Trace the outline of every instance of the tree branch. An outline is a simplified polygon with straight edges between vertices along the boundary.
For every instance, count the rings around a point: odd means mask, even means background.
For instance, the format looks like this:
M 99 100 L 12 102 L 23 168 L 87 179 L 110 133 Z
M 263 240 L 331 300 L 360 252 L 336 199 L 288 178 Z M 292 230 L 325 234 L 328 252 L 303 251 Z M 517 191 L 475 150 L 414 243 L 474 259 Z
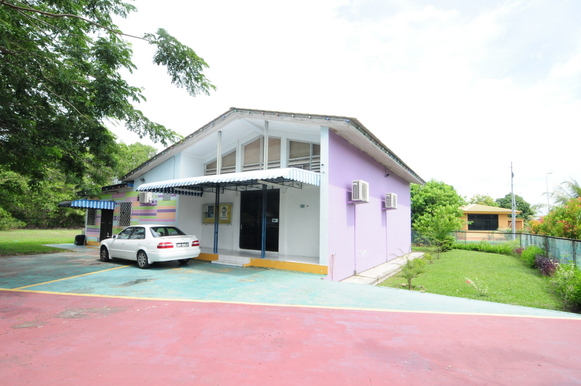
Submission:
M 34 8 L 30 8 L 16 5 L 11 3 L 9 3 L 5 0 L 0 0 L 0 4 L 5 5 L 11 8 L 15 9 L 19 11 L 24 11 L 36 13 L 51 17 L 60 18 L 75 18 L 96 26 L 100 28 L 116 34 L 141 40 L 148 41 L 148 39 L 141 37 L 124 33 L 122 31 L 113 29 L 95 22 L 83 17 L 77 15 L 71 14 L 57 14 L 39 10 Z

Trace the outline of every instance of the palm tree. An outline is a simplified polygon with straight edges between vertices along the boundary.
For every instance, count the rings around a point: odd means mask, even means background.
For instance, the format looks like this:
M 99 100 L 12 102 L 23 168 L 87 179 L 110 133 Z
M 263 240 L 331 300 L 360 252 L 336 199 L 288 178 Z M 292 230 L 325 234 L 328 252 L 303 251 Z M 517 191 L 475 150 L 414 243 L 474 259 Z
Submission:
M 571 178 L 571 179 L 560 184 L 557 188 L 551 195 L 557 205 L 564 205 L 572 199 L 581 197 L 581 187 L 575 179 Z

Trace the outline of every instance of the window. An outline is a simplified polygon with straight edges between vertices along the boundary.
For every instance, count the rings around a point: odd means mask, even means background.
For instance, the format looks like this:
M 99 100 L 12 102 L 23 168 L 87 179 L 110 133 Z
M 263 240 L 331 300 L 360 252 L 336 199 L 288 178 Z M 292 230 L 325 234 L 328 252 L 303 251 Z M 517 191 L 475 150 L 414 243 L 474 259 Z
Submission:
M 134 228 L 134 230 L 132 234 L 130 235 L 130 239 L 145 239 L 145 229 L 141 227 L 137 227 L 139 228 Z
M 94 209 L 88 209 L 87 212 L 87 225 L 96 225 L 96 210 Z
M 498 230 L 498 214 L 468 214 L 468 222 L 469 220 L 468 230 L 483 231 L 494 231 Z
M 123 202 L 119 205 L 120 209 L 119 222 L 119 226 L 127 226 L 131 225 L 131 219 L 132 203 L 130 202 Z
M 289 141 L 289 155 L 288 166 L 291 167 L 314 171 L 320 171 L 320 145 L 310 143 L 294 141 Z
M 235 150 L 223 156 L 222 157 L 222 161 L 221 174 L 232 173 L 236 172 L 236 150 Z M 218 173 L 216 173 L 217 167 L 217 161 L 215 160 L 205 165 L 205 175 L 214 175 Z
M 259 170 L 262 166 L 262 154 L 261 150 L 262 146 L 262 139 L 258 138 L 253 141 L 243 146 L 243 171 Z
M 259 170 L 264 169 L 263 160 L 264 157 L 263 152 L 264 141 L 262 136 L 243 146 L 243 171 Z M 280 158 L 281 142 L 280 138 L 272 138 L 268 137 L 268 168 L 276 168 L 280 167 Z

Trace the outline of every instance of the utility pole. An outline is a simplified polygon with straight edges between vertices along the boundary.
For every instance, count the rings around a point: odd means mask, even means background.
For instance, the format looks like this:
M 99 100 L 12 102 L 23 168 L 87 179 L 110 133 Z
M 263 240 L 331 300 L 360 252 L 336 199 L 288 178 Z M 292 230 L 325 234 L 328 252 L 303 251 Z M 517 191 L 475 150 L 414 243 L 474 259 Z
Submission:
M 513 179 L 514 181 L 514 176 L 512 162 L 511 163 L 511 206 L 512 226 L 512 239 L 515 240 L 516 236 L 516 225 L 515 212 L 515 208 L 516 204 L 515 203 L 514 188 L 514 184 Z

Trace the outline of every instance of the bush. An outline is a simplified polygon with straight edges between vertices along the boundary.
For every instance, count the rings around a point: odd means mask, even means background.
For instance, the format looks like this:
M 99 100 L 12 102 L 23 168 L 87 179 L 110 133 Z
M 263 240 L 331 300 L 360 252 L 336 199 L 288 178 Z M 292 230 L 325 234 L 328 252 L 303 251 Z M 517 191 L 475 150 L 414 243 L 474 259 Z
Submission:
M 26 225 L 25 223 L 16 219 L 11 216 L 11 214 L 6 211 L 2 208 L 0 208 L 0 231 L 5 230 L 15 229 L 23 227 Z
M 532 268 L 536 267 L 535 263 L 537 256 L 545 256 L 545 254 L 544 250 L 536 246 L 533 245 L 529 246 L 524 250 L 523 250 L 521 254 L 521 258 L 526 264 Z
M 460 243 L 455 243 L 452 249 L 458 249 L 475 251 L 482 252 L 501 254 L 508 255 L 513 255 L 514 251 L 514 243 L 511 242 L 492 245 L 485 241 L 478 243 L 466 243 L 468 244 Z
M 425 271 L 425 267 L 426 263 L 423 259 L 419 258 L 413 259 L 411 260 L 408 258 L 404 266 L 402 267 L 401 274 L 407 281 L 407 289 L 410 290 L 412 289 L 412 280 L 418 276 Z
M 561 264 L 557 269 L 551 283 L 555 286 L 555 290 L 563 300 L 566 307 L 572 311 L 579 311 L 581 308 L 581 271 L 575 268 L 575 266 L 571 264 Z
M 542 255 L 537 255 L 535 259 L 535 265 L 539 270 L 543 276 L 553 276 L 557 269 L 559 265 L 558 260 Z

